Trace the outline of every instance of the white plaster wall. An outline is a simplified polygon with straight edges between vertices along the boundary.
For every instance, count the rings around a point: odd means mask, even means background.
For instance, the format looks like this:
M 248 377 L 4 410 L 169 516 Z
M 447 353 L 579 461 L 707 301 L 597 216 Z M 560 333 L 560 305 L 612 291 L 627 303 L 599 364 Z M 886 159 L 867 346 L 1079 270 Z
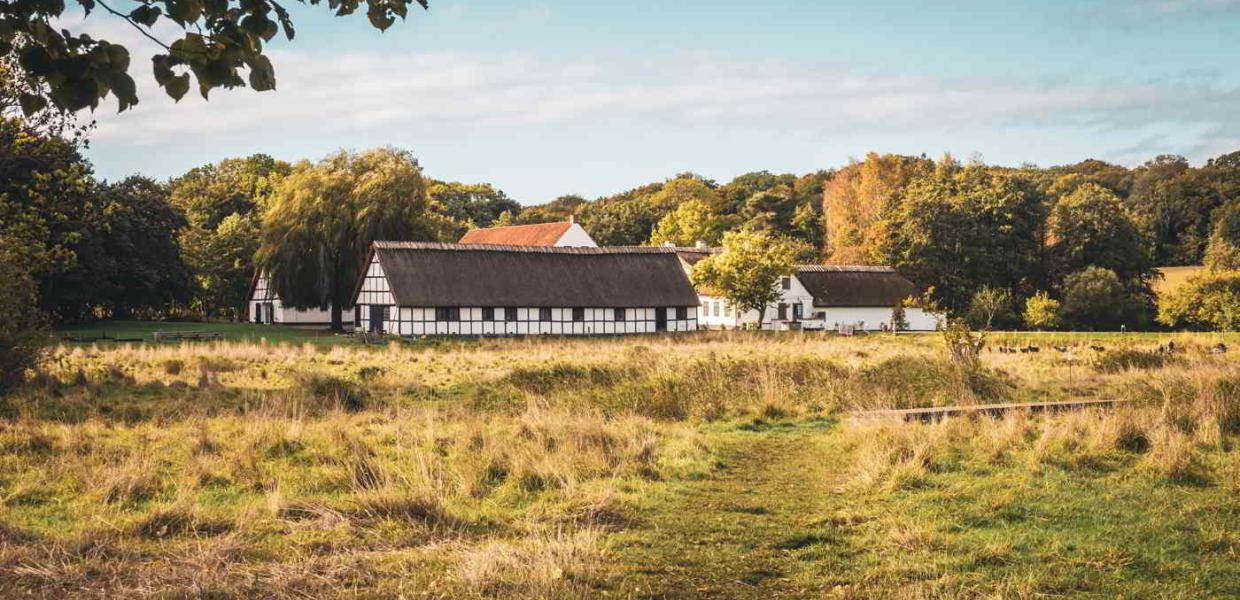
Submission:
M 554 245 L 560 247 L 597 247 L 597 244 L 585 230 L 578 223 L 573 223 L 570 227 L 560 238 Z
M 277 324 L 302 325 L 331 323 L 331 309 L 325 310 L 312 309 L 306 310 L 300 310 L 283 306 L 278 294 L 269 288 L 269 280 L 265 274 L 261 274 L 253 292 L 247 303 L 247 322 L 255 322 L 256 316 L 257 303 L 272 303 L 272 321 Z
M 418 307 L 393 307 L 383 329 L 390 334 L 408 336 L 437 335 L 592 335 L 656 333 L 655 308 L 625 308 L 626 321 L 615 321 L 613 308 L 585 308 L 585 321 L 571 322 L 572 307 L 552 308 L 552 318 L 563 321 L 538 321 L 539 308 L 518 308 L 518 318 L 534 319 L 529 321 L 504 321 L 503 308 L 496 308 L 495 320 L 481 321 L 483 309 L 479 307 L 464 307 L 460 309 L 461 319 L 474 318 L 478 321 L 433 321 L 435 309 Z M 686 332 L 698 330 L 696 307 L 687 307 L 686 319 L 675 319 L 674 308 L 670 308 L 667 332 Z M 368 307 L 363 305 L 363 328 L 367 328 Z M 429 319 L 402 322 L 395 319 L 398 315 L 407 319 Z

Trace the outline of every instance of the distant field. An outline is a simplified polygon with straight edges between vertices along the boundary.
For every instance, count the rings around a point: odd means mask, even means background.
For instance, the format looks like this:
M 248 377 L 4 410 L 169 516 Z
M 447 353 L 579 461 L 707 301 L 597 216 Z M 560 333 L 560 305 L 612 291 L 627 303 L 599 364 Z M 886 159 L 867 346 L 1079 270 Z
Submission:
M 335 338 L 257 325 L 215 325 L 238 342 L 173 344 L 68 344 L 55 347 L 38 378 L 0 403 L 0 596 L 373 598 L 1032 598 L 1041 596 L 1240 598 L 1240 337 L 1197 334 L 994 334 L 994 344 L 1038 345 L 1039 353 L 982 352 L 980 371 L 950 362 L 939 334 L 857 336 L 709 332 L 685 336 L 464 340 L 370 345 L 317 343 Z M 1117 410 L 950 420 L 936 425 L 854 420 L 856 410 L 1093 398 L 1130 399 Z M 111 326 L 128 336 L 172 329 L 161 323 Z M 1220 355 L 1209 350 L 1222 339 L 1237 349 Z M 1173 338 L 1179 349 L 1169 356 L 1155 350 Z
M 1188 279 L 1204 270 L 1204 266 L 1178 266 L 1174 267 L 1161 267 L 1156 270 L 1164 276 L 1155 282 L 1154 286 L 1156 294 L 1160 295 L 1164 295 L 1172 293 L 1185 283 Z
M 220 333 L 225 340 L 258 342 L 264 339 L 273 342 L 347 343 L 352 339 L 346 335 L 334 335 L 322 328 L 301 328 L 276 325 L 263 325 L 251 323 L 218 323 L 139 321 L 103 321 L 82 325 L 60 326 L 54 333 L 59 337 L 108 337 L 118 339 L 138 339 L 151 342 L 154 332 L 196 331 Z

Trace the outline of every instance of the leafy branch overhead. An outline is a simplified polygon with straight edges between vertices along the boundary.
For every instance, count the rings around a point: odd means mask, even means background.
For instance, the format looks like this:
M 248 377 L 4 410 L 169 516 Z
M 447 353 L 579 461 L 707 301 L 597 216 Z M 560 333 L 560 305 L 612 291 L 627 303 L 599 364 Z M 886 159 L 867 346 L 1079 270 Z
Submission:
M 176 101 L 189 91 L 192 74 L 204 99 L 213 88 L 250 87 L 258 91 L 275 90 L 276 82 L 273 65 L 264 52 L 264 45 L 281 33 L 291 41 L 296 33 L 289 10 L 274 0 L 124 0 L 129 6 L 115 6 L 102 0 L 77 0 L 88 15 L 99 9 L 125 21 L 165 50 L 152 58 L 154 79 Z M 121 112 L 138 103 L 134 79 L 129 75 L 130 53 L 125 46 L 53 26 L 66 10 L 64 0 L 6 0 L 0 3 L 0 57 L 13 57 L 33 90 L 21 96 L 21 107 L 27 115 L 49 107 L 72 112 L 95 107 L 110 94 L 116 97 Z M 370 24 L 382 31 L 406 16 L 413 1 L 426 10 L 429 0 L 364 0 Z M 362 0 L 326 0 L 335 16 L 349 16 L 362 7 Z M 184 32 L 180 38 L 164 41 L 152 32 L 160 21 L 172 21 Z M 304 4 L 320 5 L 322 0 L 298 0 Z

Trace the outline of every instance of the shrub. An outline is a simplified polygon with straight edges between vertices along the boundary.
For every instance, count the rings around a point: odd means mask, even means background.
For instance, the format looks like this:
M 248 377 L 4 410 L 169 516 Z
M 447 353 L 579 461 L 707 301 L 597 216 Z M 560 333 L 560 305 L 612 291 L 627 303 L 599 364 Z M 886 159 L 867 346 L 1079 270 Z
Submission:
M 311 397 L 320 400 L 325 401 L 348 412 L 357 412 L 365 408 L 368 396 L 367 391 L 355 382 L 339 377 L 318 373 L 303 373 L 295 375 L 295 386 Z

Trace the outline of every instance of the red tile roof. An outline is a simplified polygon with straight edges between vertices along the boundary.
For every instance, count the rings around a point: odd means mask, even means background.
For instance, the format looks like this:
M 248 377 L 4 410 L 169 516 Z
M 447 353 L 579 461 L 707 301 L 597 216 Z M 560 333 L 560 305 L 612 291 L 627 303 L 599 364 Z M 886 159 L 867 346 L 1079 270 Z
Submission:
M 525 246 L 554 246 L 573 224 L 569 222 L 556 222 L 539 224 L 493 227 L 491 228 L 469 230 L 460 240 L 461 244 L 469 244 L 516 245 Z

